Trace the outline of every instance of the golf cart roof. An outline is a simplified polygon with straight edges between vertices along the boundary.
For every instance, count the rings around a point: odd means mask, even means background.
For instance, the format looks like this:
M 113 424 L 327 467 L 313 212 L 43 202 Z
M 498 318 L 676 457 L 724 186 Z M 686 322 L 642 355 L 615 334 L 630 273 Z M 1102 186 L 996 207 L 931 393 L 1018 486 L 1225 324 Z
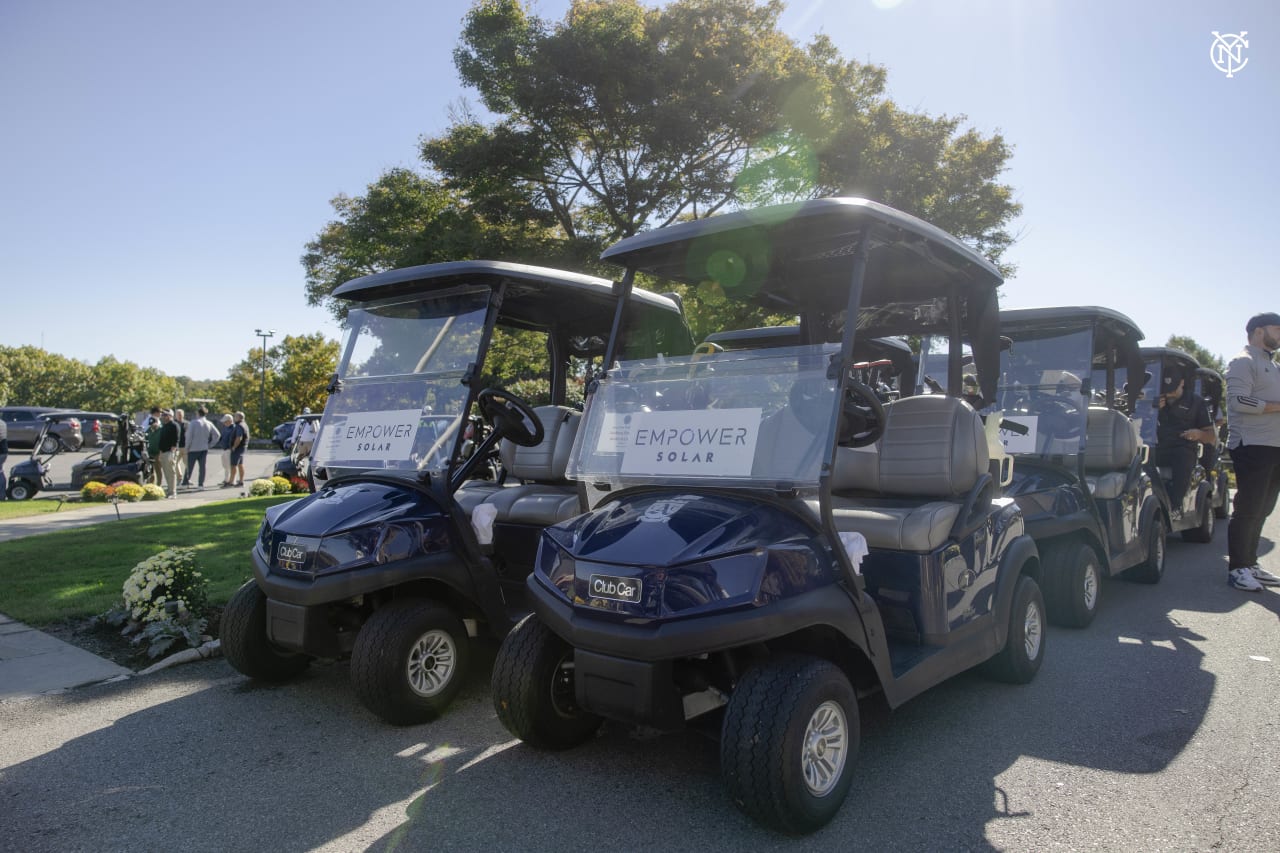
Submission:
M 366 301 L 453 288 L 464 284 L 478 284 L 495 287 L 503 283 L 507 284 L 501 313 L 508 321 L 533 327 L 549 326 L 554 321 L 567 327 L 609 328 L 617 298 L 613 283 L 606 279 L 550 268 L 504 262 L 477 260 L 441 263 L 390 270 L 351 280 L 339 286 L 333 293 L 334 298 Z M 668 313 L 683 320 L 680 306 L 670 298 L 642 290 L 633 290 L 632 308 Z
M 627 238 L 606 249 L 600 258 L 691 286 L 713 281 L 729 295 L 750 300 L 779 312 L 809 307 L 840 309 L 846 305 L 853 254 L 864 232 L 871 238 L 862 304 L 883 304 L 937 295 L 949 286 L 994 289 L 1003 281 L 1000 272 L 987 259 L 951 235 L 919 219 L 876 202 L 857 198 L 826 198 L 737 212 L 675 224 Z
M 1150 362 L 1158 359 L 1162 361 L 1167 359 L 1191 366 L 1194 370 L 1200 370 L 1199 361 L 1195 357 L 1183 350 L 1176 348 L 1164 346 L 1155 347 L 1143 347 L 1139 349 L 1145 361 Z
M 1062 306 L 1013 309 L 1003 308 L 1000 313 L 1000 325 L 1003 332 L 1021 329 L 1036 329 L 1078 327 L 1099 325 L 1118 338 L 1136 343 L 1144 338 L 1142 330 L 1127 316 L 1112 309 L 1096 306 Z

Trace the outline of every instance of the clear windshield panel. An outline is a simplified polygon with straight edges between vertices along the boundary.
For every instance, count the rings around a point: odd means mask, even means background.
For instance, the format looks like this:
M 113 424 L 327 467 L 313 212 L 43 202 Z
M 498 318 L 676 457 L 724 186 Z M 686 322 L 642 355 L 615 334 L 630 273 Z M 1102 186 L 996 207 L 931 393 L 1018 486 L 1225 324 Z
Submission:
M 1007 453 L 1046 456 L 1076 455 L 1081 452 L 1086 431 L 1092 368 L 1092 330 L 1040 330 L 1002 333 L 1014 340 L 1010 349 L 1001 352 L 1001 371 L 995 408 L 1004 411 L 1003 419 L 1027 426 L 1027 435 L 1021 435 L 1005 430 L 1000 431 Z
M 330 478 L 355 471 L 380 470 L 413 478 L 423 471 L 446 471 L 464 417 L 468 394 L 462 381 L 469 366 L 476 361 L 485 323 L 489 293 L 488 288 L 463 288 L 452 291 L 366 304 L 351 310 L 339 368 L 343 388 L 329 397 L 312 453 L 315 465 L 328 469 Z
M 359 378 L 462 371 L 476 358 L 485 320 L 490 290 L 486 288 L 460 288 L 455 290 L 365 304 L 350 310 L 338 371 L 344 381 Z
M 827 378 L 828 366 L 839 346 L 829 345 L 724 352 L 674 359 L 625 362 L 611 371 L 591 398 L 576 440 L 567 475 L 572 479 L 615 487 L 653 483 L 754 488 L 815 488 L 831 449 L 836 392 L 835 381 Z

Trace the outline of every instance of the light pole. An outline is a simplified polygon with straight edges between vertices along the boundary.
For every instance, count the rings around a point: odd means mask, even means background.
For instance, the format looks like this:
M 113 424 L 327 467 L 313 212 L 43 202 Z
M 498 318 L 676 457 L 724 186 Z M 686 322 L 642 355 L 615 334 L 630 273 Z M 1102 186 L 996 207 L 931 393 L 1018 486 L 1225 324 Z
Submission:
M 274 336 L 276 330 L 270 330 L 264 331 L 260 329 L 255 329 L 255 334 L 262 338 L 261 375 L 260 416 L 258 427 L 260 431 L 265 430 L 265 378 L 266 356 L 267 339 Z

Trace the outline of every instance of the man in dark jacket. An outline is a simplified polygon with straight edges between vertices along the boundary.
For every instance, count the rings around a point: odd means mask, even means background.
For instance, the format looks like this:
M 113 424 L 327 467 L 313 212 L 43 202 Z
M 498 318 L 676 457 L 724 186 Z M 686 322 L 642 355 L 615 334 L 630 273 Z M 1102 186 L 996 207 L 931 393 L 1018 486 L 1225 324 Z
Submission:
M 7 461 L 8 449 L 7 424 L 0 418 L 0 500 L 7 500 L 7 482 L 5 472 L 5 465 Z
M 1158 399 L 1156 462 L 1158 466 L 1169 466 L 1172 472 L 1172 480 L 1169 491 L 1171 510 L 1175 516 L 1180 515 L 1182 506 L 1198 456 L 1197 444 L 1215 444 L 1216 436 L 1207 405 L 1202 398 L 1186 389 L 1186 378 L 1179 372 L 1169 369 L 1162 378 L 1162 393 Z
M 169 409 L 165 409 L 160 412 L 161 424 L 158 441 L 159 455 L 159 465 L 163 479 L 162 486 L 170 499 L 176 498 L 178 481 L 177 476 L 176 453 L 180 437 L 178 426 L 173 419 L 173 412 Z

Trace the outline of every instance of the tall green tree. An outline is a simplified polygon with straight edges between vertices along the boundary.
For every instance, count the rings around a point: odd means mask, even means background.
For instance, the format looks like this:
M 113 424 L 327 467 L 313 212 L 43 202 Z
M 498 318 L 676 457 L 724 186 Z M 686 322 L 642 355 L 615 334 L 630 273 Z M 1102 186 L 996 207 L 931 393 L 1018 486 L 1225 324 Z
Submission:
M 459 106 L 445 132 L 422 139 L 425 175 L 394 169 L 358 199 L 334 199 L 338 215 L 307 248 L 308 299 L 317 305 L 346 277 L 410 263 L 484 256 L 542 262 L 611 274 L 595 262 L 601 248 L 640 231 L 730 208 L 841 194 L 864 195 L 918 215 L 972 243 L 998 264 L 1012 239 L 1007 226 L 1021 209 L 1000 179 L 1012 150 L 999 134 L 988 136 L 966 126 L 965 116 L 932 116 L 903 109 L 886 96 L 886 69 L 844 58 L 825 36 L 803 46 L 780 30 L 781 0 L 676 0 L 654 9 L 634 0 L 575 0 L 562 20 L 541 19 L 519 0 L 477 0 L 465 18 L 454 60 L 463 83 L 478 94 L 486 115 Z M 737 308 L 695 291 L 686 301 L 696 331 L 754 321 Z
M 1183 350 L 1194 357 L 1202 367 L 1210 368 L 1221 374 L 1225 374 L 1226 362 L 1222 356 L 1213 354 L 1189 336 L 1171 335 L 1166 343 L 1167 346 Z
M 265 375 L 263 350 L 256 346 L 239 362 L 229 370 L 227 378 L 219 387 L 217 408 L 244 412 L 254 434 L 260 436 L 267 436 L 275 424 L 291 419 L 306 408 L 321 412 L 327 399 L 325 389 L 337 365 L 339 344 L 335 341 L 327 340 L 321 332 L 308 335 L 288 336 L 265 352 Z M 261 413 L 265 398 L 265 418 Z

